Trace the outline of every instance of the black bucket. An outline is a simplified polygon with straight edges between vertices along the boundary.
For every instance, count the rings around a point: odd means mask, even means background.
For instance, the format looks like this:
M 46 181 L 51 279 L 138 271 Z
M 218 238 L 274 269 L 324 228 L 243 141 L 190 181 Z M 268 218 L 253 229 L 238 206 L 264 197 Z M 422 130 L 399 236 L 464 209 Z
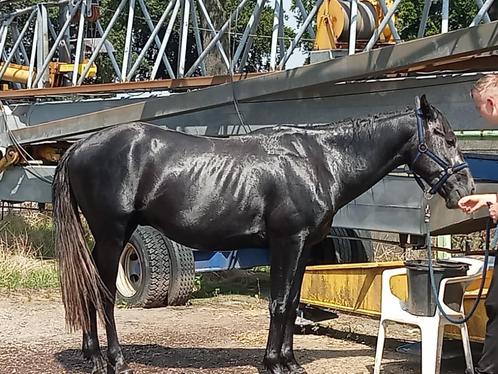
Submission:
M 421 316 L 435 316 L 436 304 L 431 287 L 428 260 L 410 260 L 404 262 L 407 269 L 408 290 L 407 311 L 411 314 Z M 461 276 L 465 276 L 469 268 L 468 264 L 459 262 L 441 261 L 433 261 L 434 276 L 436 287 L 439 293 L 441 279 Z M 444 301 L 448 306 L 456 311 L 460 310 L 464 289 L 461 284 L 451 284 L 446 287 Z

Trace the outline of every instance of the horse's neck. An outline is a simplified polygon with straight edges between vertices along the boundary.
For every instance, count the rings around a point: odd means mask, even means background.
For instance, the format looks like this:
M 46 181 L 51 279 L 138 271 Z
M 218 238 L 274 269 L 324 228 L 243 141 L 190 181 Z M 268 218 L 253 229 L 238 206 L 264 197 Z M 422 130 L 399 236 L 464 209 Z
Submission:
M 329 132 L 324 131 L 325 154 L 327 159 L 328 167 L 335 181 L 332 187 L 336 202 L 339 208 L 370 188 L 386 175 L 397 167 L 405 163 L 408 147 L 412 147 L 412 143 L 416 132 L 415 119 L 407 114 L 389 118 L 374 120 L 369 122 L 340 125 L 335 129 L 332 124 Z

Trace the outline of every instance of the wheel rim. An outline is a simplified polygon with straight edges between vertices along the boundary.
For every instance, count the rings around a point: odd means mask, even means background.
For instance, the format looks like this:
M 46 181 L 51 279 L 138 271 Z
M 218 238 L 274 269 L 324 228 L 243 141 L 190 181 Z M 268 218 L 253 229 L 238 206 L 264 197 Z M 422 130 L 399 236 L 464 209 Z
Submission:
M 135 247 L 131 244 L 127 243 L 121 255 L 119 263 L 118 274 L 116 284 L 117 289 L 121 295 L 128 298 L 132 297 L 140 290 L 143 278 L 142 275 L 142 269 L 140 257 Z

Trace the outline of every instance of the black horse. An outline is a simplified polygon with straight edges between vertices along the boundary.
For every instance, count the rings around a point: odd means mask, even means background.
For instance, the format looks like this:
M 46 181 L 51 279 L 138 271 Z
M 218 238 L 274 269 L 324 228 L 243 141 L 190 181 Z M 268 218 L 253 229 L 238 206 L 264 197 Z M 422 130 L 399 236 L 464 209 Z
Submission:
M 68 326 L 83 329 L 83 352 L 94 364 L 94 373 L 131 373 L 119 346 L 114 317 L 115 285 L 120 254 L 137 225 L 150 225 L 161 231 L 168 237 L 187 246 L 203 250 L 266 247 L 271 248 L 271 319 L 264 363 L 270 373 L 304 373 L 293 354 L 293 329 L 305 265 L 311 247 L 325 237 L 338 210 L 372 186 L 399 165 L 407 164 L 430 185 L 441 185 L 438 191 L 450 209 L 456 207 L 459 197 L 473 192 L 473 180 L 468 170 L 444 165 L 462 165 L 463 157 L 457 146 L 455 136 L 443 114 L 422 98 L 419 116 L 423 119 L 419 132 L 414 110 L 312 127 L 279 127 L 261 130 L 247 136 L 220 139 L 193 136 L 142 123 L 133 123 L 107 129 L 92 135 L 72 146 L 64 155 L 57 168 L 53 186 L 54 214 L 63 298 Z M 97 335 L 97 313 L 105 322 L 108 344 L 108 364 L 102 356 Z M 95 240 L 92 257 L 87 249 L 78 213 L 78 206 L 86 219 Z M 427 148 L 438 156 L 436 162 L 425 155 Z

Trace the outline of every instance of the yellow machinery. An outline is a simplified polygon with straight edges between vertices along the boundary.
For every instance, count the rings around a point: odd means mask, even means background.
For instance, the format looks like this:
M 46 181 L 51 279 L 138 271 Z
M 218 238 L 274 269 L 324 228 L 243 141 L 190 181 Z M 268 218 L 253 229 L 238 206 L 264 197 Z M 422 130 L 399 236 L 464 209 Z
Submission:
M 350 22 L 349 18 L 351 5 L 351 1 L 341 0 L 324 0 L 317 14 L 317 28 L 314 46 L 314 50 L 337 49 L 341 43 L 346 43 L 349 38 L 349 28 Z M 357 41 L 363 41 L 368 40 L 379 25 L 383 18 L 384 14 L 380 5 L 377 0 L 370 0 L 368 1 L 358 1 L 357 30 Z M 380 37 L 380 43 L 390 43 L 394 42 L 389 26 L 386 27 Z M 392 1 L 387 1 L 389 6 Z M 396 21 L 393 15 L 392 20 Z
M 63 78 L 65 74 L 72 73 L 74 69 L 74 64 L 57 62 L 50 62 L 49 67 L 49 87 L 59 87 L 63 85 Z M 27 84 L 29 77 L 29 66 L 19 65 L 10 63 L 5 72 L 1 80 L 14 83 Z M 96 76 L 97 72 L 97 68 L 94 63 L 86 76 L 91 78 Z M 79 65 L 79 73 L 82 73 L 86 64 L 84 63 Z M 3 64 L 0 64 L 0 69 L 2 68 Z M 32 78 L 35 79 L 35 72 Z
M 25 84 L 27 83 L 29 75 L 29 67 L 10 63 L 7 68 L 2 79 L 3 80 L 9 82 Z M 4 64 L 0 64 L 0 68 L 2 68 Z
M 402 261 L 394 262 L 381 262 L 350 264 L 313 266 L 307 268 L 304 277 L 300 303 L 376 317 L 380 317 L 382 281 L 382 271 L 389 269 L 403 267 L 404 265 Z M 484 340 L 487 318 L 484 303 L 489 285 L 494 271 L 488 271 L 482 298 L 475 313 L 468 322 L 469 334 L 472 340 L 480 342 Z M 394 294 L 400 298 L 406 300 L 408 295 L 406 275 L 392 278 L 391 287 Z M 467 311 L 472 307 L 480 285 L 480 280 L 477 280 L 468 287 L 464 297 L 464 306 Z M 460 334 L 455 326 L 447 326 L 446 335 L 459 338 Z

